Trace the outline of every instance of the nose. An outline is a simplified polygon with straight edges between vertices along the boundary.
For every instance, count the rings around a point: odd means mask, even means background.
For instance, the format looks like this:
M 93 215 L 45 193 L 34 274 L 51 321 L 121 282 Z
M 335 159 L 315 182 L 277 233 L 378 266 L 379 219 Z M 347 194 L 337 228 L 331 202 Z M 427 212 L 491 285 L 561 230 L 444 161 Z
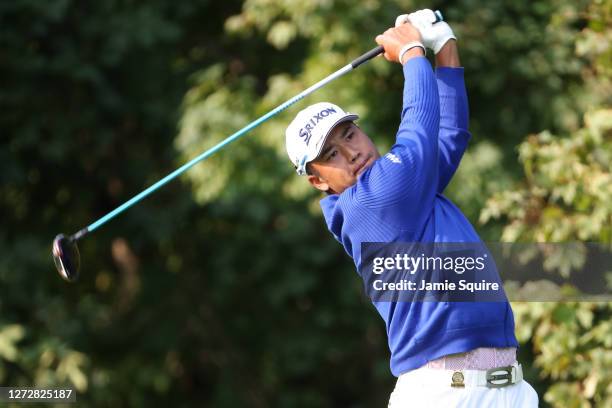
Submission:
M 344 154 L 347 160 L 351 163 L 355 163 L 360 156 L 360 152 L 356 149 L 354 147 L 348 146 L 344 146 Z

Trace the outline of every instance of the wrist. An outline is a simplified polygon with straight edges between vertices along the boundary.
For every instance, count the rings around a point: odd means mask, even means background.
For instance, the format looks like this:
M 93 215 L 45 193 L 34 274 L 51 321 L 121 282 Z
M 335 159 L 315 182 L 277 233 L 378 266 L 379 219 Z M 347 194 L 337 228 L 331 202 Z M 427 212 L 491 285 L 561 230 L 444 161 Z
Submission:
M 424 45 L 419 41 L 411 41 L 403 46 L 400 51 L 398 56 L 398 60 L 402 65 L 406 63 L 409 59 L 420 56 L 426 56 L 426 51 Z
M 444 45 L 435 56 L 436 67 L 460 67 L 461 65 L 459 57 L 458 49 L 456 44 L 456 40 L 451 39 L 444 44 Z
M 414 48 L 409 51 L 408 51 L 404 54 L 403 59 L 400 63 L 403 65 L 409 61 L 411 59 L 417 57 L 422 57 L 426 56 L 422 49 L 418 48 Z

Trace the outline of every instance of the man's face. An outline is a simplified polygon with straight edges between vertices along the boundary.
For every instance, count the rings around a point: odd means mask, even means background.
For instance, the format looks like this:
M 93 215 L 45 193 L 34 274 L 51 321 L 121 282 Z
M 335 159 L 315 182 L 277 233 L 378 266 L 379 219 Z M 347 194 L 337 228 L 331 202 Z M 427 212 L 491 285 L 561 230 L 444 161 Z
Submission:
M 349 187 L 356 183 L 359 175 L 374 163 L 380 156 L 375 146 L 368 136 L 352 122 L 343 122 L 333 129 L 317 159 L 309 163 L 310 174 L 307 179 L 314 187 L 320 190 L 339 194 Z

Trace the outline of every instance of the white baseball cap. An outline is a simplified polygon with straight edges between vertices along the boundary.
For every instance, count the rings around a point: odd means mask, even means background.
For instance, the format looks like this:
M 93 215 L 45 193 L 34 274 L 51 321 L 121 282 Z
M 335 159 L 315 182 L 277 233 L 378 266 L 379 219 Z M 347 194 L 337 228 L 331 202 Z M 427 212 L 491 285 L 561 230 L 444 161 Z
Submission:
M 358 115 L 346 112 L 337 105 L 327 102 L 321 102 L 309 106 L 298 113 L 295 118 L 286 129 L 286 148 L 290 159 L 295 166 L 298 175 L 306 175 L 306 164 L 318 157 L 324 145 L 327 138 L 335 126 L 341 123 L 358 119 Z

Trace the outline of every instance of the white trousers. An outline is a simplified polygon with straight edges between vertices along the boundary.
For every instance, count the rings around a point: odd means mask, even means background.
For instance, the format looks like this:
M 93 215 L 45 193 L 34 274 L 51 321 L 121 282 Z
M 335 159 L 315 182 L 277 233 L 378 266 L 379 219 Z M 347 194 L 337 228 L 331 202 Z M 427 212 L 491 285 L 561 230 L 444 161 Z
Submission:
M 456 370 L 443 370 L 427 368 L 421 368 L 402 374 L 399 378 L 389 400 L 389 408 L 485 408 L 538 408 L 538 396 L 534 389 L 526 381 L 522 380 L 514 384 L 500 388 L 490 388 L 474 385 L 471 377 L 476 377 L 476 370 L 467 370 L 461 371 L 466 380 L 464 387 L 451 387 L 452 377 Z

